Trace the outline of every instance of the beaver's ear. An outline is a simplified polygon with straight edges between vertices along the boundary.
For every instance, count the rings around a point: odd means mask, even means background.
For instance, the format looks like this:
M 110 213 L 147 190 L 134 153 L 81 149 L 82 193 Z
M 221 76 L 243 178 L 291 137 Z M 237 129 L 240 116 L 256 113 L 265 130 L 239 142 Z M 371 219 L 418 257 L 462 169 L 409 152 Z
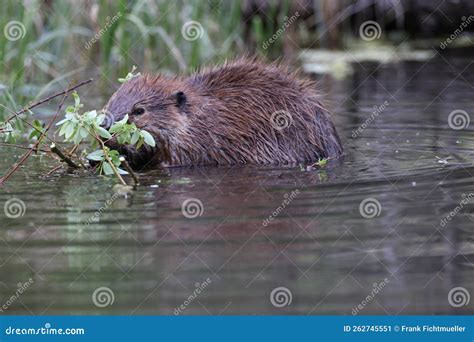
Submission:
M 173 98 L 175 99 L 175 103 L 178 108 L 182 108 L 186 103 L 186 96 L 183 91 L 178 91 L 173 94 Z

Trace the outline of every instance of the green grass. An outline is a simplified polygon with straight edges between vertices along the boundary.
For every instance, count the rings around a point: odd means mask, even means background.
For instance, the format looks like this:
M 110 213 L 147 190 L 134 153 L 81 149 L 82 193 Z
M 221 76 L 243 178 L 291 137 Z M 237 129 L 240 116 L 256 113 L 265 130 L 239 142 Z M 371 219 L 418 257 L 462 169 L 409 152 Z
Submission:
M 0 70 L 0 103 L 16 111 L 31 101 L 60 88 L 65 88 L 69 82 L 94 77 L 100 93 L 109 93 L 112 86 L 117 84 L 117 78 L 122 77 L 135 65 L 143 72 L 177 73 L 190 71 L 204 64 L 213 64 L 248 52 L 248 42 L 243 41 L 242 32 L 241 5 L 239 1 L 203 0 L 138 0 L 134 1 L 118 0 L 95 0 L 85 1 L 63 0 L 32 0 L 25 2 L 7 0 L 2 3 L 0 15 L 0 60 L 2 66 Z M 193 41 L 186 40 L 182 33 L 183 25 L 191 20 L 199 22 L 203 29 L 201 38 Z M 252 25 L 253 35 L 258 47 L 275 32 L 265 32 L 257 17 Z M 9 40 L 2 30 L 13 21 L 21 22 L 21 39 Z M 277 42 L 269 49 L 258 49 L 259 53 L 280 56 L 281 42 Z M 0 107 L 0 120 L 9 114 Z M 92 43 L 93 37 L 99 33 L 98 41 Z

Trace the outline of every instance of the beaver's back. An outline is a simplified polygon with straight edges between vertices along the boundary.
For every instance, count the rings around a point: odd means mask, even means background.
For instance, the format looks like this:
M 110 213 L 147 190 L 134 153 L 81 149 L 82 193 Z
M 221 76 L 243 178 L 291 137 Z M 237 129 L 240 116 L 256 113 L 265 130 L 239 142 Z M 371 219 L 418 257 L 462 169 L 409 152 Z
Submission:
M 196 114 L 189 126 L 192 136 L 198 135 L 206 141 L 207 157 L 200 162 L 234 163 L 289 163 L 308 162 L 324 158 L 341 156 L 343 150 L 340 140 L 327 112 L 320 102 L 315 83 L 299 76 L 276 64 L 266 65 L 254 61 L 240 60 L 223 66 L 203 71 L 190 77 L 187 81 L 197 94 L 195 102 L 190 99 L 190 105 L 194 107 L 191 113 Z

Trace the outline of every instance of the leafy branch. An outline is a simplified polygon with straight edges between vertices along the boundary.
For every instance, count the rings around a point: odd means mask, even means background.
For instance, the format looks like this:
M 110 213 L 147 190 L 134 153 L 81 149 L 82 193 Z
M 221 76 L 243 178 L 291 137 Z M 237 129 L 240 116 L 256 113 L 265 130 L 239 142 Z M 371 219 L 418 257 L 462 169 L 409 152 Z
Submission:
M 71 168 L 78 169 L 87 169 L 88 163 L 83 163 L 82 158 L 95 162 L 99 173 L 106 176 L 115 175 L 122 185 L 127 185 L 122 176 L 130 173 L 135 184 L 138 185 L 138 179 L 126 161 L 117 150 L 112 149 L 107 146 L 107 141 L 115 141 L 120 145 L 133 145 L 138 151 L 144 144 L 154 147 L 156 143 L 152 135 L 148 132 L 139 128 L 133 123 L 128 122 L 128 114 L 121 120 L 114 123 L 108 130 L 101 126 L 106 118 L 105 113 L 95 110 L 82 112 L 83 105 L 80 98 L 75 89 L 92 81 L 88 80 L 25 107 L 21 110 L 12 114 L 6 121 L 0 123 L 0 136 L 5 137 L 5 141 L 10 141 L 11 136 L 15 131 L 11 123 L 12 119 L 19 119 L 32 128 L 29 136 L 29 140 L 35 140 L 34 144 L 30 147 L 13 144 L 3 144 L 4 146 L 19 147 L 29 150 L 20 159 L 18 163 L 14 164 L 4 177 L 0 177 L 0 185 L 13 175 L 24 162 L 30 157 L 33 152 L 44 152 L 53 154 Z M 38 120 L 30 122 L 19 116 L 26 112 L 31 113 L 31 109 L 62 95 L 64 95 L 57 112 L 47 126 Z M 64 152 L 56 141 L 48 136 L 48 132 L 58 116 L 67 97 L 71 91 L 75 104 L 66 107 L 64 118 L 56 124 L 57 128 L 56 133 L 59 137 L 63 137 L 63 142 L 74 144 L 68 152 Z M 141 74 L 136 72 L 136 66 L 125 78 L 118 80 L 123 83 Z M 49 150 L 41 149 L 40 145 L 45 144 L 45 139 L 50 141 Z M 56 171 L 60 167 L 55 167 L 50 173 Z M 90 153 L 89 147 L 93 150 Z

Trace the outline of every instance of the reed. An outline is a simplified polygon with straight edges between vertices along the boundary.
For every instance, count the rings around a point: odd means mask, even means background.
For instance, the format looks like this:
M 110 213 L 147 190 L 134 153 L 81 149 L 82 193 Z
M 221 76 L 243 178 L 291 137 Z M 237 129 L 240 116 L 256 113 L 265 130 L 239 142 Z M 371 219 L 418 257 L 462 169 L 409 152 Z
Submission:
M 9 25 L 17 24 L 13 33 L 20 36 L 9 36 L 1 33 L 0 58 L 2 65 L 0 72 L 0 102 L 14 110 L 18 110 L 17 103 L 26 103 L 56 89 L 65 87 L 73 80 L 94 77 L 105 91 L 136 64 L 141 71 L 172 73 L 191 71 L 201 65 L 218 62 L 235 55 L 247 52 L 247 44 L 242 37 L 241 3 L 237 1 L 201 0 L 184 1 L 152 0 L 124 1 L 106 0 L 76 1 L 72 0 L 33 0 L 23 1 L 7 0 L 1 3 L 0 28 L 4 29 Z M 198 39 L 186 39 L 181 30 L 191 21 L 199 23 Z M 257 43 L 264 41 L 271 32 L 264 32 L 257 22 L 253 28 Z M 0 119 L 5 116 L 5 108 L 0 110 Z

